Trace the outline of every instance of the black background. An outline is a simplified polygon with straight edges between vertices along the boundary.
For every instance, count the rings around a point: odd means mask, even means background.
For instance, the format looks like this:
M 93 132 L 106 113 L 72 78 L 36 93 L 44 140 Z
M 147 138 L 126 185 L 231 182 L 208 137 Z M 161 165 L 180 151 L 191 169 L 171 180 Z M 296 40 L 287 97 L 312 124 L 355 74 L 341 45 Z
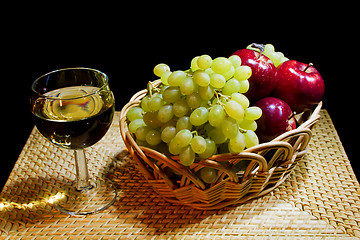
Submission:
M 115 6 L 103 8 L 97 6 L 79 7 L 63 7 L 54 12 L 53 8 L 45 6 L 47 11 L 32 12 L 24 16 L 15 10 L 10 20 L 15 23 L 10 25 L 4 24 L 2 29 L 1 72 L 2 139 L 6 144 L 2 144 L 1 188 L 8 177 L 33 127 L 29 107 L 30 85 L 37 77 L 50 71 L 62 68 L 82 66 L 101 70 L 109 76 L 110 84 L 116 99 L 116 110 L 120 111 L 134 93 L 146 87 L 147 81 L 156 79 L 152 72 L 153 67 L 160 62 L 166 63 L 174 70 L 187 69 L 192 58 L 197 55 L 208 54 L 214 58 L 220 56 L 228 56 L 236 50 L 245 47 L 252 42 L 263 43 L 272 43 L 277 51 L 282 51 L 288 58 L 307 63 L 311 61 L 325 79 L 326 93 L 324 99 L 324 108 L 328 110 L 354 169 L 359 179 L 359 160 L 355 155 L 355 146 L 359 132 L 358 115 L 359 76 L 358 57 L 358 43 L 355 37 L 358 33 L 349 31 L 353 25 L 352 19 L 333 19 L 334 15 L 330 14 L 331 18 L 311 19 L 299 13 L 279 15 L 276 19 L 257 13 L 261 18 L 257 23 L 253 22 L 254 16 L 244 16 L 235 12 L 225 17 L 219 16 L 211 12 L 205 16 L 196 15 L 193 10 L 191 15 L 165 10 L 161 14 L 150 12 L 142 4 L 140 12 Z

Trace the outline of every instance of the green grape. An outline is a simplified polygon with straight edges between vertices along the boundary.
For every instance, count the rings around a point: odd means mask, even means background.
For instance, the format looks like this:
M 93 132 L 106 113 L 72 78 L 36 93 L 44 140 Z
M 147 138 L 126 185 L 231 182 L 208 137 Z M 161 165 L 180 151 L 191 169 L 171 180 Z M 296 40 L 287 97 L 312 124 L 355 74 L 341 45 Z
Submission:
M 280 64 L 279 65 L 283 63 L 284 62 L 288 61 L 289 59 L 286 57 L 281 57 Z
M 201 136 L 196 136 L 194 137 L 193 137 L 190 143 L 190 145 L 192 149 L 195 153 L 201 154 L 201 153 L 205 152 L 206 148 L 206 143 L 205 139 Z
M 225 118 L 226 114 L 223 107 L 220 105 L 213 105 L 209 111 L 208 120 L 211 125 L 212 126 L 216 127 L 220 126 L 223 121 Z
M 150 130 L 152 129 L 148 126 L 140 126 L 142 127 L 138 127 L 135 132 L 136 139 L 138 139 L 142 141 L 145 141 L 146 139 L 146 135 L 149 130 Z
M 204 107 L 197 107 L 190 115 L 190 120 L 191 124 L 195 126 L 199 126 L 207 122 L 208 120 L 208 110 Z
M 148 131 L 146 135 L 146 142 L 151 145 L 153 146 L 158 145 L 161 141 L 161 136 L 160 132 L 154 129 L 152 129 Z
M 216 146 L 215 142 L 208 138 L 205 139 L 206 143 L 206 149 L 203 153 L 199 154 L 199 157 L 202 159 L 206 159 L 210 157 L 214 154 L 216 153 Z
M 192 134 L 190 130 L 186 129 L 183 129 L 178 132 L 177 133 L 174 138 L 175 143 L 181 148 L 186 146 L 189 145 L 192 139 Z
M 140 105 L 143 110 L 143 111 L 148 112 L 150 112 L 151 111 L 149 107 L 148 108 L 148 103 L 150 99 L 150 96 L 146 96 L 141 100 L 141 104 Z
M 173 105 L 173 112 L 176 117 L 181 117 L 187 114 L 190 108 L 189 107 L 185 99 L 178 99 Z
M 132 120 L 143 118 L 144 110 L 142 108 L 138 107 L 133 107 L 135 108 L 132 108 L 128 111 L 126 116 L 129 121 L 134 121 Z
M 199 85 L 198 92 L 199 94 L 202 99 L 207 101 L 213 98 L 214 96 L 215 91 L 214 90 L 211 86 L 201 87 Z
M 207 68 L 206 70 L 205 68 L 205 71 L 208 75 L 209 73 L 209 76 L 213 74 L 215 74 L 215 73 L 211 68 Z
M 256 121 L 252 120 L 243 119 L 242 121 L 238 121 L 239 127 L 243 129 L 248 130 L 256 131 L 257 127 L 257 125 Z
M 156 94 L 152 96 L 149 100 L 147 104 L 149 109 L 151 110 L 149 111 L 155 112 L 153 111 L 158 111 L 164 104 L 161 94 Z
M 175 71 L 170 74 L 168 78 L 168 84 L 172 86 L 180 86 L 182 80 L 186 77 L 186 73 L 184 71 L 178 70 L 179 71 Z
M 203 181 L 210 184 L 216 181 L 217 177 L 217 170 L 212 168 L 207 167 L 203 167 L 205 168 L 200 169 L 200 176 Z
M 193 79 L 196 84 L 202 87 L 205 87 L 209 85 L 210 83 L 210 76 L 204 71 L 202 70 L 198 70 L 193 73 Z
M 269 59 L 270 57 L 270 59 L 274 64 L 276 68 L 281 62 L 281 56 L 275 52 L 270 52 L 266 54 L 265 54 Z
M 183 95 L 189 95 L 197 91 L 197 87 L 198 87 L 196 83 L 195 83 L 191 77 L 187 77 L 182 80 L 180 84 L 180 90 Z
M 268 53 L 275 52 L 275 49 L 273 45 L 271 44 L 266 44 L 265 47 L 265 51 L 264 49 L 263 54 L 267 55 Z
M 197 60 L 199 59 L 199 56 L 195 57 L 194 57 L 191 62 L 191 70 L 194 72 L 199 69 L 200 69 L 197 64 Z
M 171 71 L 167 71 L 165 72 L 161 75 L 161 79 L 160 77 L 162 83 L 165 85 L 169 85 L 168 80 L 168 78 L 172 72 Z
M 163 124 L 159 121 L 158 116 L 158 112 L 146 112 L 143 117 L 143 119 L 146 125 L 151 126 L 149 127 L 155 128 L 159 127 Z
M 240 57 L 237 55 L 233 55 L 228 58 L 228 59 L 231 63 L 232 65 L 235 69 L 240 66 L 241 66 L 241 62 L 242 62 Z
M 273 64 L 274 62 L 275 67 L 278 67 L 282 62 L 282 56 L 278 53 L 280 52 L 276 52 L 272 55 L 274 55 L 272 58 Z
M 223 57 L 218 57 L 213 60 L 212 63 L 211 67 L 214 72 L 217 73 L 221 74 L 226 72 L 230 71 L 232 65 L 230 61 L 227 58 Z
M 192 125 L 190 121 L 190 118 L 188 116 L 185 116 L 181 117 L 177 120 L 176 125 L 176 132 L 178 132 L 183 129 L 187 129 L 191 131 L 192 129 Z
M 226 80 L 224 76 L 220 74 L 215 73 L 210 75 L 210 85 L 215 88 L 223 88 L 226 82 Z
M 248 80 L 242 80 L 244 81 L 240 81 L 240 86 L 241 84 L 240 88 L 239 93 L 246 93 L 249 89 L 249 87 L 250 85 Z
M 240 66 L 235 69 L 234 78 L 240 81 L 242 81 L 248 79 L 249 79 L 252 74 L 252 70 L 251 69 L 249 66 L 243 65 L 244 66 Z
M 235 137 L 230 139 L 229 142 L 228 147 L 230 152 L 234 153 L 238 152 L 242 152 L 245 148 L 246 144 L 246 140 L 244 135 L 240 132 L 239 131 Z
M 245 109 L 249 107 L 250 103 L 250 102 L 247 97 L 243 94 L 236 92 L 238 93 L 233 93 L 231 96 L 231 100 L 233 100 L 237 102 Z
M 181 93 L 179 87 L 169 86 L 171 87 L 166 88 L 163 93 L 162 95 L 163 99 L 166 103 L 173 103 L 179 99 L 180 99 L 181 95 Z
M 135 119 L 133 122 L 132 120 L 128 126 L 130 132 L 135 133 L 137 129 L 138 128 L 142 126 L 145 126 L 145 123 L 143 119 Z
M 180 152 L 181 148 L 176 142 L 174 137 L 171 141 L 170 139 L 169 148 L 169 152 L 173 155 L 178 155 Z
M 173 110 L 173 106 L 170 104 L 166 104 L 168 105 L 163 105 L 159 110 L 157 116 L 159 120 L 161 123 L 165 123 L 169 121 L 173 118 L 174 115 Z
M 225 136 L 221 128 L 221 127 L 217 128 L 214 128 L 209 131 L 208 132 L 207 134 L 209 138 L 215 142 L 215 144 L 221 144 L 227 141 L 228 138 Z
M 275 52 L 275 49 L 273 45 L 271 44 L 266 44 L 265 47 L 265 49 L 263 53 L 266 56 L 274 63 L 275 67 L 278 67 L 283 62 L 284 54 L 281 52 Z
M 168 143 L 175 137 L 176 133 L 176 128 L 173 126 L 168 126 L 164 128 L 161 133 L 161 140 L 166 143 Z
M 239 130 L 239 127 L 237 121 L 231 117 L 226 117 L 222 123 L 221 125 L 221 129 L 223 133 L 226 137 L 230 139 L 235 137 L 237 134 Z
M 260 118 L 262 114 L 262 112 L 261 108 L 254 106 L 252 107 L 248 107 L 250 108 L 245 109 L 245 114 L 244 118 L 248 120 L 256 120 Z
M 161 63 L 157 65 L 156 65 L 153 70 L 154 74 L 159 77 L 161 77 L 164 72 L 170 71 L 170 67 L 166 64 Z
M 230 95 L 234 93 L 239 91 L 241 87 L 241 86 L 240 82 L 236 79 L 233 78 L 226 82 L 226 83 L 222 90 L 222 93 L 225 95 Z
M 224 79 L 228 80 L 233 77 L 233 76 L 235 72 L 235 68 L 231 65 L 231 66 L 230 70 L 224 73 L 221 74 L 226 78 Z
M 195 154 L 194 152 L 189 145 L 185 147 L 184 147 L 180 150 L 179 155 L 180 163 L 185 166 L 190 166 L 195 160 Z
M 200 105 L 202 101 L 201 97 L 200 96 L 197 92 L 195 92 L 191 94 L 186 96 L 186 101 L 189 106 L 190 107 L 194 109 L 200 107 Z
M 171 86 L 167 85 L 161 85 L 159 86 L 160 88 L 160 92 L 159 92 L 162 96 L 164 92 L 164 91 Z
M 197 65 L 199 68 L 204 70 L 210 68 L 212 64 L 212 58 L 208 55 L 200 55 L 202 56 L 198 57 L 197 61 Z
M 251 130 L 247 130 L 246 134 L 245 132 L 244 134 L 246 142 L 246 148 L 249 148 L 255 146 L 259 144 L 259 140 L 255 132 Z
M 244 118 L 244 114 L 245 112 L 243 107 L 237 102 L 233 100 L 229 100 L 225 105 L 225 110 L 228 115 L 232 118 L 239 121 L 243 119 Z

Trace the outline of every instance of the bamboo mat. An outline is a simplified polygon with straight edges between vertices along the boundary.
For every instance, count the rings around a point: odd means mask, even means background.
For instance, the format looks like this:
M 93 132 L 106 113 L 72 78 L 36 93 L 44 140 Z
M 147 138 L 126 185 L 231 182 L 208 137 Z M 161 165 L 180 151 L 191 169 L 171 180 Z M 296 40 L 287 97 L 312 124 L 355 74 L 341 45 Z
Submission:
M 220 210 L 198 210 L 185 206 L 168 203 L 156 194 L 138 171 L 125 148 L 119 133 L 119 112 L 116 113 L 114 123 L 105 137 L 98 143 L 87 150 L 90 174 L 104 176 L 110 178 L 119 190 L 119 199 L 108 210 L 94 215 L 75 217 L 66 215 L 56 210 L 50 203 L 56 194 L 60 183 L 74 179 L 75 168 L 72 152 L 55 147 L 42 137 L 35 127 L 18 159 L 0 196 L 0 239 L 7 239 L 176 239 L 347 239 L 360 239 L 360 188 L 333 124 L 326 110 L 322 110 L 320 121 L 313 130 L 314 135 L 309 145 L 309 151 L 296 167 L 288 179 L 274 191 L 262 197 L 237 206 L 230 206 Z

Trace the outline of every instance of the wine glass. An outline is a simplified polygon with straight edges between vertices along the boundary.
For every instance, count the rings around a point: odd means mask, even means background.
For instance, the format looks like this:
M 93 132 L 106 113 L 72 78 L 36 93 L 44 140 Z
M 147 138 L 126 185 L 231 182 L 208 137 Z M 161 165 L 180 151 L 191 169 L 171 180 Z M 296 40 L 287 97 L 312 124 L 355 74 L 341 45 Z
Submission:
M 53 71 L 42 76 L 35 80 L 32 86 L 31 108 L 34 118 L 35 124 L 40 133 L 54 144 L 60 147 L 74 150 L 75 155 L 76 175 L 76 181 L 65 184 L 62 188 L 62 191 L 66 197 L 55 203 L 56 208 L 65 213 L 72 215 L 86 215 L 106 209 L 114 203 L 117 195 L 116 191 L 108 184 L 103 180 L 99 178 L 94 178 L 90 179 L 87 167 L 87 160 L 85 156 L 84 148 L 88 147 L 96 143 L 105 135 L 111 124 L 114 113 L 114 97 L 109 87 L 107 75 L 95 69 L 83 68 L 70 68 Z

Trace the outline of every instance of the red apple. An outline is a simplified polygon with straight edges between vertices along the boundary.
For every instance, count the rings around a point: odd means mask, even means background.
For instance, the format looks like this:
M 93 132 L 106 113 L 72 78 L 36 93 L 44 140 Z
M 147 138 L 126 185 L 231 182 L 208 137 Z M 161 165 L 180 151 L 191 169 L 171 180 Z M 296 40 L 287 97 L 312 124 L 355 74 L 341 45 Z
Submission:
M 321 100 L 324 94 L 325 88 L 323 79 L 318 71 L 310 64 L 305 64 L 294 60 L 290 60 L 283 63 L 279 66 L 275 76 L 277 80 L 276 86 L 274 90 L 272 95 L 281 99 L 288 103 L 292 110 L 299 113 L 312 108 L 318 104 Z
M 242 64 L 249 66 L 252 70 L 252 74 L 249 79 L 250 87 L 248 91 L 245 95 L 246 95 L 252 103 L 262 98 L 270 95 L 274 88 L 276 84 L 275 74 L 276 72 L 276 68 L 271 60 L 266 56 L 257 51 L 252 50 L 248 49 L 242 49 L 233 53 L 232 55 L 237 55 L 241 58 Z
M 281 134 L 285 132 L 296 128 L 296 122 L 291 109 L 289 105 L 284 101 L 280 99 L 273 97 L 267 97 L 262 99 L 254 104 L 262 109 L 262 114 L 261 118 L 257 120 L 258 127 L 256 132 L 261 142 L 266 142 L 270 141 Z

